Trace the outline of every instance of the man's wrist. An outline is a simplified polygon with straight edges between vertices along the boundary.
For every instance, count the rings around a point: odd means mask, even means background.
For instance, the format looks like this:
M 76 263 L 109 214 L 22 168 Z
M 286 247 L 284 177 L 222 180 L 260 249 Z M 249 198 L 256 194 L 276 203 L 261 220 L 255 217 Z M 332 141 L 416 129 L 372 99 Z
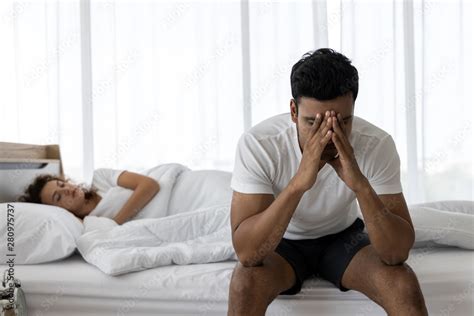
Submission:
M 302 186 L 298 185 L 298 183 L 294 178 L 290 180 L 287 187 L 290 193 L 291 194 L 293 195 L 294 194 L 302 196 L 306 191 Z
M 365 176 L 362 176 L 353 189 L 353 190 L 356 195 L 361 194 L 363 194 L 368 192 L 371 190 L 371 186 L 369 181 L 368 180 Z

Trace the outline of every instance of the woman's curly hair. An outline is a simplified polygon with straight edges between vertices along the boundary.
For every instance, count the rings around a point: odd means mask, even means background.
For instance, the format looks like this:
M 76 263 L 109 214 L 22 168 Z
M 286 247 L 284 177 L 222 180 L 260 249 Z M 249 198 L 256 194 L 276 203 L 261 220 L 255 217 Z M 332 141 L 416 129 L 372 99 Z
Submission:
M 19 202 L 27 202 L 32 203 L 43 204 L 40 194 L 42 190 L 47 183 L 52 180 L 57 180 L 65 182 L 69 182 L 71 180 L 68 178 L 64 179 L 64 178 L 56 176 L 49 174 L 39 174 L 34 180 L 24 191 L 24 194 L 18 197 L 17 200 Z M 84 192 L 84 197 L 87 201 L 93 198 L 93 197 L 97 195 L 97 190 L 94 186 L 88 187 L 84 184 L 77 184 Z

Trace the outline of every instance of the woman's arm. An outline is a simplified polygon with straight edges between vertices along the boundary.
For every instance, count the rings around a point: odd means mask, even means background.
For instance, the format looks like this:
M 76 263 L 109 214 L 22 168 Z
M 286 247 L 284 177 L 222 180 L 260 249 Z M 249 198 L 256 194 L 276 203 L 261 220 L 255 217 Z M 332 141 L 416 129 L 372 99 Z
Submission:
M 114 219 L 120 225 L 124 223 L 129 219 L 137 214 L 158 192 L 160 188 L 158 182 L 153 179 L 153 178 L 132 172 L 124 171 L 120 175 L 117 181 L 117 185 L 133 190 L 133 193 Z

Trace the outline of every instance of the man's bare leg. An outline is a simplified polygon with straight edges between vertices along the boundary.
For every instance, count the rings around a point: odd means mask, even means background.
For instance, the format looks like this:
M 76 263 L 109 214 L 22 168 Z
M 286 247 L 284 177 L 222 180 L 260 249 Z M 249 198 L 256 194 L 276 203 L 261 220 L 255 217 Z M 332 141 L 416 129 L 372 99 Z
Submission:
M 381 261 L 374 249 L 372 245 L 367 245 L 358 251 L 349 264 L 344 273 L 341 282 L 344 287 L 362 292 L 365 295 L 383 308 L 389 316 L 400 315 L 420 316 L 428 315 L 424 299 L 419 283 L 415 274 L 409 265 L 405 263 L 398 265 L 388 265 Z
M 235 316 L 240 315 L 253 316 L 264 315 L 269 304 L 282 292 L 292 287 L 295 282 L 296 278 L 294 271 L 290 264 L 278 254 L 272 251 L 264 260 L 262 265 L 253 267 L 245 267 L 239 262 L 234 269 L 231 280 L 229 290 L 229 295 L 228 316 Z

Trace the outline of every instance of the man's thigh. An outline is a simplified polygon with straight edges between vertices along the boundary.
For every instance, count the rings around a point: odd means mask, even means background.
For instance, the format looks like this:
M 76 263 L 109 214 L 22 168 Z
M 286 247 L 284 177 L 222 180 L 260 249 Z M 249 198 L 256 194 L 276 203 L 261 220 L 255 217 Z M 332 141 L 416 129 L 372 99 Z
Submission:
M 336 234 L 332 235 L 319 257 L 314 258 L 311 264 L 315 274 L 329 281 L 342 291 L 347 291 L 351 288 L 347 288 L 342 282 L 343 276 L 348 267 L 355 257 L 359 255 L 360 251 L 370 245 L 370 240 L 368 234 L 363 231 L 365 225 L 362 219 L 357 218 L 354 223 L 344 230 Z
M 377 275 L 383 274 L 383 270 L 388 266 L 379 257 L 372 245 L 368 245 L 358 251 L 358 252 L 353 258 L 345 270 L 341 279 L 341 285 L 345 288 L 359 291 L 363 293 L 380 305 L 383 303 L 382 294 L 379 290 L 380 286 L 378 284 L 376 276 Z
M 390 314 L 398 313 L 402 314 L 421 315 L 426 315 L 427 313 L 423 295 L 418 280 L 415 273 L 408 264 L 404 263 L 397 265 L 388 265 L 383 262 L 378 255 L 372 245 L 368 245 L 360 250 L 354 257 L 348 266 L 342 277 L 342 283 L 344 287 L 361 292 L 381 306 Z M 407 312 L 402 311 L 401 308 L 406 308 Z

